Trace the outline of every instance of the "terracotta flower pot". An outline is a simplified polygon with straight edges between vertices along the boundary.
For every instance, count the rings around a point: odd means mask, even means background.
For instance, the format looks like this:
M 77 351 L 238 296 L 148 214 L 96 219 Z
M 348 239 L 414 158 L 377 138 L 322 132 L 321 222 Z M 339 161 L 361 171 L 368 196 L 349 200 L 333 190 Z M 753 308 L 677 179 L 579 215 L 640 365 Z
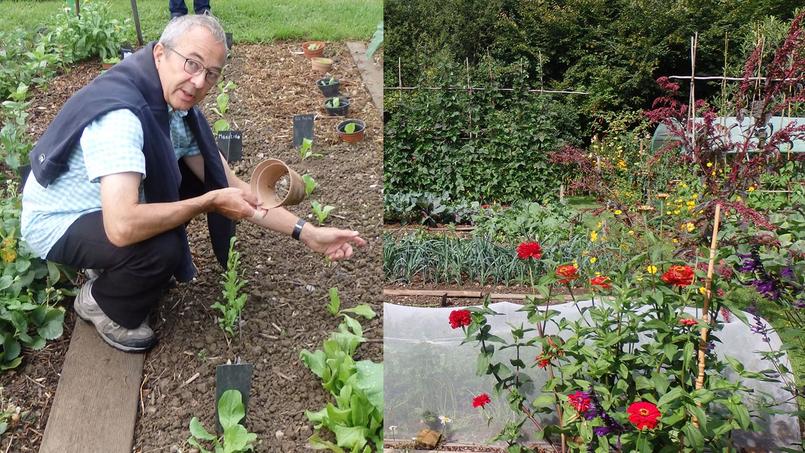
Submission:
M 337 125 L 336 129 L 340 139 L 345 142 L 350 143 L 356 143 L 362 141 L 365 137 L 365 122 L 358 119 L 347 119 Z M 351 133 L 346 133 L 346 126 L 351 123 L 356 124 L 355 130 Z
M 321 41 L 309 41 L 303 43 L 302 47 L 304 55 L 308 58 L 321 57 L 323 53 L 325 47 L 325 43 Z
M 315 58 L 311 58 L 312 70 L 318 73 L 325 73 L 329 72 L 333 64 L 333 60 L 329 58 L 317 57 L 313 57 Z
M 261 207 L 268 209 L 280 206 L 296 205 L 305 199 L 305 186 L 301 176 L 281 161 L 276 159 L 269 159 L 257 165 L 252 174 L 250 182 L 252 192 L 256 194 Z

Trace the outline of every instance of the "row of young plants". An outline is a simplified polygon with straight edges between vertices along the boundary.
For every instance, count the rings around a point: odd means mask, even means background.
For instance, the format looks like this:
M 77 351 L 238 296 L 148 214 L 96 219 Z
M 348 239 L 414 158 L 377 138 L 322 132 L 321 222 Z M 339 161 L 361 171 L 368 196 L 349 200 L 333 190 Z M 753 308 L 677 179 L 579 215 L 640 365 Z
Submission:
M 33 144 L 27 133 L 28 86 L 43 84 L 67 66 L 80 60 L 96 56 L 104 57 L 117 53 L 125 33 L 125 23 L 109 17 L 108 6 L 102 3 L 90 3 L 84 7 L 80 18 L 65 11 L 56 14 L 50 24 L 36 31 L 0 31 L 0 98 L 6 99 L 2 104 L 0 135 L 0 173 L 6 181 L 0 191 L 2 198 L 0 202 L 0 258 L 0 371 L 17 367 L 22 361 L 22 348 L 41 349 L 46 341 L 60 337 L 63 331 L 64 309 L 56 305 L 63 297 L 74 294 L 75 275 L 69 270 L 35 257 L 21 238 L 20 229 L 21 197 L 20 176 L 16 171 L 28 161 L 28 154 Z

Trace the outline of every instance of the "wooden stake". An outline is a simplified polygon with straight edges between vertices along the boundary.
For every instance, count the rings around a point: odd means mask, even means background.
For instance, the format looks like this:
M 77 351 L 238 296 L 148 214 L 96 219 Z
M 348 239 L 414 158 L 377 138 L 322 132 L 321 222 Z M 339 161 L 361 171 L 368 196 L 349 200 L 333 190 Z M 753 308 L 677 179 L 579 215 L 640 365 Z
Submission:
M 720 221 L 720 204 L 716 203 L 713 231 L 711 241 L 707 275 L 705 281 L 705 290 L 702 317 L 705 327 L 701 327 L 698 355 L 698 373 L 695 386 L 697 390 L 703 388 L 705 371 L 705 353 L 707 346 L 707 340 L 709 329 L 709 303 L 711 299 L 711 288 L 714 269 L 717 246 L 719 225 Z M 695 416 L 692 419 L 694 426 L 698 427 L 699 423 Z

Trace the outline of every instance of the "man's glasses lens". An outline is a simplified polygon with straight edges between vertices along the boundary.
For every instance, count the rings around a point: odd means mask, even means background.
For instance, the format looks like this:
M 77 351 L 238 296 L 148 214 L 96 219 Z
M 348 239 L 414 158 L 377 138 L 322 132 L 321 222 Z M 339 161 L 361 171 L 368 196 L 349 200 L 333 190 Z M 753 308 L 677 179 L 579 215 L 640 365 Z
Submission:
M 207 83 L 212 84 L 216 83 L 221 76 L 221 74 L 210 70 L 205 68 L 201 63 L 195 60 L 185 57 L 174 49 L 169 48 L 174 52 L 181 57 L 186 59 L 183 68 L 188 74 L 192 75 L 196 75 L 201 72 L 206 70 L 205 79 Z

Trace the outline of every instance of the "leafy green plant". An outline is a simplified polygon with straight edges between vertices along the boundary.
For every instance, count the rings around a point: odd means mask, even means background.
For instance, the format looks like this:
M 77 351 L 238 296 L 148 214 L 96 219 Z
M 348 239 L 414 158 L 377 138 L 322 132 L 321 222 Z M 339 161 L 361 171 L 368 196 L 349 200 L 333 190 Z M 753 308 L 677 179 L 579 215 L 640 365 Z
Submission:
M 314 153 L 312 147 L 313 143 L 312 139 L 304 138 L 300 147 L 299 154 L 302 161 L 310 157 L 321 157 L 322 155 L 318 153 Z
M 57 16 L 55 25 L 51 33 L 53 45 L 59 49 L 58 53 L 62 54 L 65 62 L 71 63 L 95 56 L 99 56 L 102 60 L 118 54 L 121 44 L 124 40 L 130 25 L 130 20 L 121 21 L 111 17 L 110 5 L 102 2 L 90 2 L 81 6 L 81 15 L 78 16 L 69 12 L 65 12 Z
M 9 181 L 7 189 L 0 189 L 0 340 L 0 371 L 17 367 L 22 361 L 22 346 L 36 350 L 43 348 L 48 340 L 59 338 L 63 333 L 64 309 L 55 305 L 66 295 L 64 290 L 53 287 L 60 282 L 62 274 L 60 267 L 35 257 L 26 244 L 20 240 L 20 224 L 21 200 L 16 191 L 15 183 Z
M 247 294 L 240 294 L 240 291 L 247 281 L 241 279 L 239 275 L 240 255 L 235 249 L 236 237 L 233 236 L 230 241 L 230 245 L 227 262 L 227 269 L 222 273 L 223 297 L 223 303 L 217 302 L 211 306 L 222 314 L 217 323 L 228 336 L 234 336 L 235 323 L 239 320 L 247 299 Z
M 218 411 L 219 421 L 223 431 L 223 436 L 217 437 L 206 430 L 196 416 L 192 418 L 189 426 L 191 435 L 187 440 L 188 444 L 198 449 L 202 453 L 241 453 L 253 450 L 253 445 L 257 438 L 256 434 L 249 432 L 240 422 L 245 416 L 245 408 L 242 401 L 242 394 L 237 390 L 226 390 L 218 401 Z M 212 449 L 205 448 L 202 443 L 211 443 Z
M 308 174 L 302 175 L 302 179 L 305 185 L 305 194 L 306 196 L 310 196 L 317 186 L 317 183 L 313 177 Z
M 28 162 L 28 154 L 33 146 L 26 132 L 27 128 L 26 121 L 28 115 L 27 109 L 31 102 L 24 102 L 28 92 L 28 86 L 20 84 L 10 95 L 10 99 L 2 103 L 2 116 L 0 116 L 4 124 L 0 130 L 0 156 L 2 160 L 10 169 L 15 170 Z
M 330 205 L 322 206 L 318 201 L 312 201 L 311 206 L 313 213 L 316 218 L 319 225 L 321 225 L 325 222 L 331 212 L 336 208 Z
M 329 79 L 325 79 L 323 83 L 323 85 L 329 86 L 330 85 L 334 85 L 338 83 L 338 80 L 331 76 Z
M 355 133 L 357 127 L 357 123 L 352 122 L 347 124 L 344 127 L 344 132 L 347 134 L 351 134 Z
M 336 96 L 336 97 L 329 98 L 326 102 L 326 106 L 330 107 L 331 108 L 338 108 L 340 105 L 340 98 Z
M 213 125 L 213 132 L 216 134 L 223 131 L 227 131 L 231 129 L 231 125 L 225 118 L 229 111 L 230 91 L 236 89 L 237 85 L 231 81 L 222 81 L 217 84 L 219 93 L 216 97 L 216 106 L 210 109 L 222 118 L 215 121 Z
M 384 223 L 398 222 L 405 223 L 417 222 L 430 226 L 438 224 L 468 224 L 474 215 L 481 211 L 481 205 L 477 202 L 453 201 L 447 192 L 440 194 L 429 192 L 411 192 L 407 193 L 390 193 L 384 194 Z
M 340 299 L 336 288 L 331 288 L 327 311 L 342 317 L 342 322 L 318 350 L 311 352 L 305 349 L 300 352 L 300 359 L 322 382 L 323 387 L 334 397 L 335 404 L 329 403 L 318 412 L 305 411 L 305 415 L 314 427 L 314 433 L 309 440 L 311 446 L 316 449 L 326 449 L 338 453 L 348 452 L 365 453 L 382 450 L 383 408 L 383 364 L 365 360 L 355 361 L 353 357 L 359 345 L 365 341 L 362 324 L 350 314 L 373 320 L 376 314 L 367 304 L 359 305 L 353 308 L 340 309 Z M 335 437 L 335 443 L 322 438 L 319 433 L 323 429 L 331 431 Z

